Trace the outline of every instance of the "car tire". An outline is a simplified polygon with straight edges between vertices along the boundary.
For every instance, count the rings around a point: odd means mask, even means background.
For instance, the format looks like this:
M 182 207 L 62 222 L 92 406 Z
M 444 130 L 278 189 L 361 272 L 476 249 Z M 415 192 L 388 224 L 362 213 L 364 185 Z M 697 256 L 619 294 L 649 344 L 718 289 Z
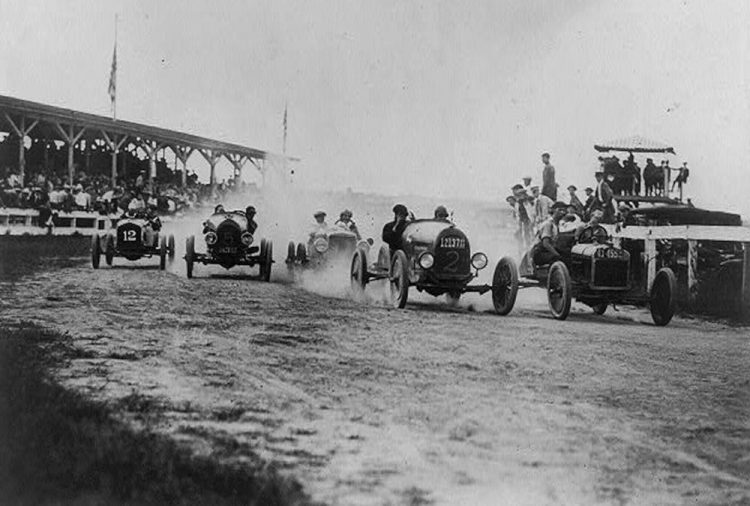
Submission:
M 186 241 L 186 252 L 185 256 L 186 266 L 186 274 L 188 279 L 193 278 L 193 270 L 195 259 L 195 240 L 194 236 L 189 236 Z
M 515 262 L 512 258 L 505 256 L 497 264 L 493 274 L 492 289 L 492 298 L 494 308 L 497 314 L 504 316 L 510 313 L 514 306 L 516 300 L 519 287 L 519 275 L 518 268 Z
M 591 307 L 593 311 L 596 315 L 603 315 L 606 311 L 608 307 L 608 303 L 604 302 L 600 303 L 591 305 Z
M 170 261 L 170 262 L 174 259 L 176 250 L 175 249 L 175 240 L 174 235 L 170 234 L 169 233 L 168 240 L 168 257 Z
M 261 280 L 265 282 L 270 282 L 273 260 L 273 245 L 272 241 L 263 240 L 261 243 L 261 262 L 262 262 L 260 270 Z
M 451 307 L 457 307 L 460 301 L 460 300 L 462 293 L 457 291 L 450 291 L 445 294 L 446 296 L 446 300 L 447 304 Z
M 350 270 L 350 278 L 352 291 L 356 298 L 361 298 L 362 297 L 368 281 L 367 276 L 367 255 L 363 248 L 357 248 L 353 255 Z
M 390 271 L 390 295 L 392 307 L 400 309 L 404 308 L 407 302 L 409 289 L 408 262 L 406 255 L 403 251 L 399 250 L 393 256 Z
M 298 263 L 303 264 L 307 262 L 307 253 L 306 246 L 301 243 L 297 245 L 296 255 L 296 259 Z
M 295 243 L 291 240 L 288 244 L 287 253 L 286 264 L 290 264 L 294 263 L 296 254 L 296 250 Z
M 571 308 L 572 298 L 572 283 L 568 268 L 562 261 L 556 261 L 551 266 L 548 273 L 547 286 L 547 292 L 549 308 L 554 318 L 560 320 L 565 320 L 569 314 Z
M 115 250 L 114 237 L 110 234 L 105 235 L 105 243 L 104 247 L 105 259 L 107 266 L 112 266 L 113 262 L 113 259 L 115 255 Z
M 97 234 L 92 235 L 91 254 L 92 265 L 94 269 L 98 269 L 100 264 L 100 259 L 102 251 L 101 252 L 100 236 Z
M 166 237 L 162 236 L 159 239 L 159 256 L 160 260 L 159 267 L 160 270 L 165 270 L 166 266 L 166 261 L 168 253 L 167 246 L 167 242 Z
M 650 297 L 650 309 L 653 321 L 658 326 L 666 326 L 671 320 L 676 310 L 676 277 L 671 268 L 662 268 L 656 274 L 652 287 Z

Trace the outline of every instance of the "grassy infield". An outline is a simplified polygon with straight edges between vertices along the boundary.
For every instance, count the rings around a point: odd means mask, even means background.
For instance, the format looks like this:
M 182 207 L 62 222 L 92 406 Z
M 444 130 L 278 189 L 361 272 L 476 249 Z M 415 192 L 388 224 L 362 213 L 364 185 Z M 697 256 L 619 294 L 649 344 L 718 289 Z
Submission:
M 221 465 L 209 459 L 196 457 L 167 438 L 147 432 L 137 432 L 116 420 L 109 408 L 63 388 L 53 380 L 50 372 L 77 355 L 69 337 L 32 326 L 23 326 L 16 328 L 0 328 L 0 504 L 111 504 L 120 505 L 143 504 L 209 504 L 216 506 L 227 504 L 304 504 L 309 502 L 298 483 L 279 475 L 270 465 L 261 472 L 238 465 Z

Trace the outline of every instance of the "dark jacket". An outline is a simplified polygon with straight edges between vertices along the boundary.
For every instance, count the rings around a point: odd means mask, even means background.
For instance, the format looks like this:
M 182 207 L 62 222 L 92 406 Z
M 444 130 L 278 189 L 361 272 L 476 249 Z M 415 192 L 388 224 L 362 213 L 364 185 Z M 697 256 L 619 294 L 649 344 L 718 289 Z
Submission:
M 386 224 L 383 229 L 382 236 L 382 240 L 389 245 L 392 252 L 403 248 L 403 233 L 408 222 L 405 220 L 397 225 L 395 220 Z

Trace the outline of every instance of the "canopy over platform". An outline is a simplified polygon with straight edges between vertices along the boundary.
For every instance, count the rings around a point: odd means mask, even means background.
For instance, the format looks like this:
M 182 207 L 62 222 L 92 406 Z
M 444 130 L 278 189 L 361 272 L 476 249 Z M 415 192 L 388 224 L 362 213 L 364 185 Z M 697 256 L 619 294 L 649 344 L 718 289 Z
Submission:
M 655 153 L 668 153 L 675 154 L 673 147 L 658 141 L 652 140 L 638 135 L 629 137 L 617 139 L 604 143 L 595 145 L 594 149 L 599 152 L 617 151 L 622 152 Z
M 107 146 L 112 152 L 112 177 L 114 185 L 117 170 L 116 163 L 117 154 L 121 149 L 142 148 L 151 162 L 155 161 L 157 151 L 169 148 L 183 164 L 183 185 L 186 171 L 185 166 L 189 157 L 197 151 L 206 159 L 211 169 L 211 183 L 214 184 L 214 167 L 223 156 L 231 163 L 237 176 L 246 162 L 250 162 L 263 174 L 265 170 L 265 160 L 272 158 L 285 159 L 289 161 L 299 161 L 299 159 L 277 155 L 258 149 L 149 125 L 114 119 L 107 117 L 0 95 L 0 132 L 7 132 L 20 138 L 43 139 L 62 141 L 68 145 L 68 168 L 72 182 L 74 148 L 84 142 L 87 147 L 92 143 L 100 143 Z M 25 168 L 24 151 L 24 142 L 19 142 L 19 173 L 23 181 Z M 151 163 L 151 178 L 155 177 L 155 164 Z

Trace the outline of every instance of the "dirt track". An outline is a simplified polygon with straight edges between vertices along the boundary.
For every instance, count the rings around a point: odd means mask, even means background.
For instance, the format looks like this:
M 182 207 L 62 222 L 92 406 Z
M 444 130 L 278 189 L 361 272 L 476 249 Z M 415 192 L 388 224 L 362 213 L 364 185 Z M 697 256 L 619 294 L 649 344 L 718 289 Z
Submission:
M 28 320 L 73 334 L 83 356 L 58 373 L 64 384 L 121 406 L 123 418 L 171 436 L 216 459 L 254 459 L 278 463 L 299 478 L 313 498 L 336 504 L 627 504 L 745 504 L 750 502 L 750 352 L 746 329 L 678 318 L 667 328 L 654 328 L 646 311 L 628 309 L 598 317 L 578 305 L 566 323 L 550 319 L 540 290 L 524 291 L 509 318 L 486 312 L 488 297 L 472 299 L 453 310 L 442 300 L 423 298 L 401 311 L 316 294 L 289 283 L 266 284 L 242 278 L 241 272 L 199 268 L 197 279 L 186 280 L 179 259 L 174 272 L 158 272 L 148 260 L 131 264 L 118 260 L 119 267 L 94 270 L 87 264 L 73 265 L 0 284 L 0 323 Z

